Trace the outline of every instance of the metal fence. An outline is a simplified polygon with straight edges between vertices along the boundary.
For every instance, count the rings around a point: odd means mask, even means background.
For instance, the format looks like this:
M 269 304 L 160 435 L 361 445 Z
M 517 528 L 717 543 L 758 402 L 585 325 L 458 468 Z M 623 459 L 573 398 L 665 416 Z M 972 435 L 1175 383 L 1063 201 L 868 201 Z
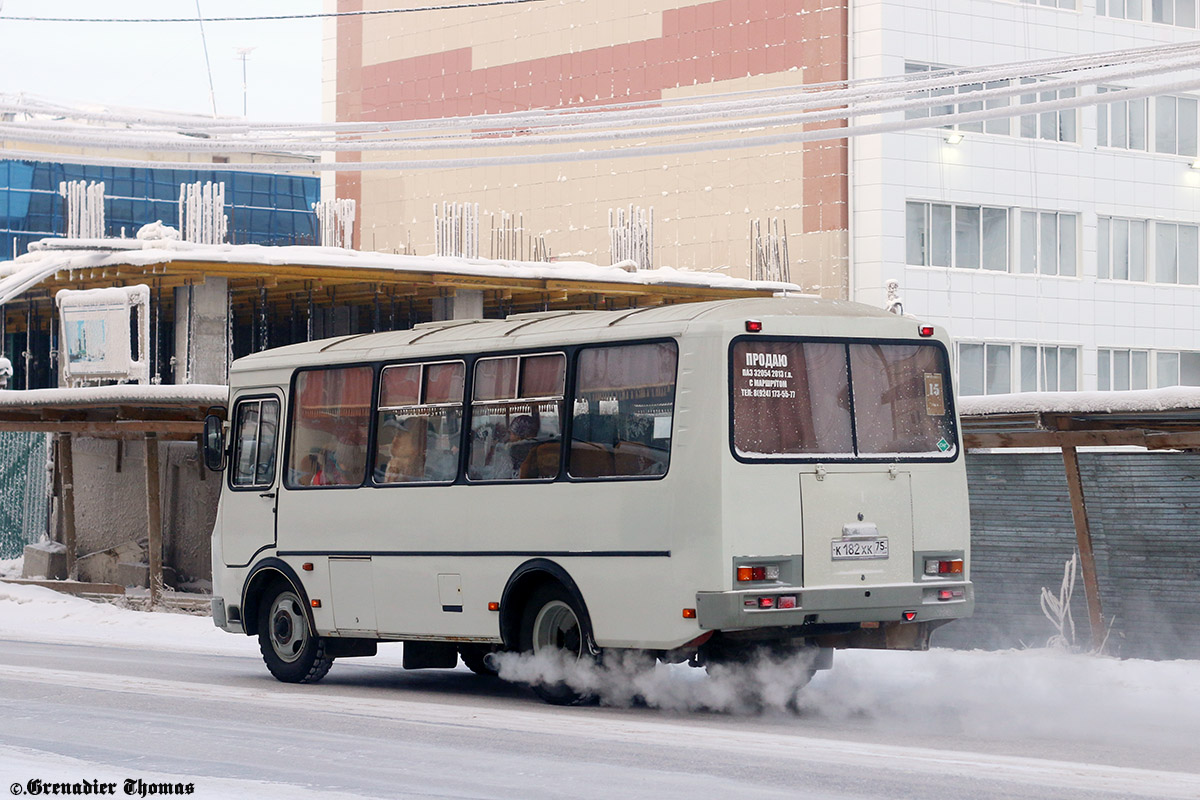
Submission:
M 1154 658 L 1200 658 L 1200 512 L 1200 453 L 1080 452 L 1080 466 L 1094 546 L 1105 624 L 1111 624 L 1106 651 L 1119 656 Z M 1056 632 L 1041 612 L 1039 602 L 1041 586 L 1057 593 L 1063 576 L 1063 566 L 1075 550 L 1075 536 L 1061 454 L 1055 453 L 972 454 L 967 457 L 972 529 L 972 578 L 976 588 L 976 612 L 973 619 L 955 622 L 935 634 L 934 644 L 959 648 L 1000 648 L 1043 645 Z M 1087 642 L 1087 614 L 1081 579 L 1075 589 L 1072 606 L 1081 641 Z
M 46 529 L 48 496 L 48 468 L 49 437 L 45 434 L 0 432 L 0 559 L 12 559 L 21 555 L 26 544 L 37 542 Z

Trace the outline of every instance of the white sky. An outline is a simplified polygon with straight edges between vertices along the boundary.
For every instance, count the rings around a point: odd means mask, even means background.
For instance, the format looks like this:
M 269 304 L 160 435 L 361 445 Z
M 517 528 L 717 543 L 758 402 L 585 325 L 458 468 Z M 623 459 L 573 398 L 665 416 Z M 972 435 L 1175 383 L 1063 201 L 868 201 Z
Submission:
M 4 19 L 11 16 L 96 17 L 197 17 L 195 0 L 0 0 L 0 92 L 23 92 L 61 102 L 117 105 L 204 114 L 213 113 L 200 29 L 197 23 L 141 24 L 105 24 L 21 22 Z M 320 115 L 322 20 L 292 20 L 261 22 L 209 22 L 204 25 L 218 114 L 241 117 L 243 107 L 242 64 L 237 48 L 255 47 L 247 60 L 247 116 L 253 120 L 319 121 Z M 322 0 L 198 0 L 203 17 L 320 13 Z

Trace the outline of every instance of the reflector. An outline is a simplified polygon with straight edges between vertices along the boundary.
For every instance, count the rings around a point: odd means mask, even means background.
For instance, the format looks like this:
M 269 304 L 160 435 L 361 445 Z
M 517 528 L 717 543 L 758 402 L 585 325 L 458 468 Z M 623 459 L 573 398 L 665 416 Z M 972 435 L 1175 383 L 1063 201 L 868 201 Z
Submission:
M 685 619 L 696 619 L 696 609 L 692 608 L 683 608 L 682 611 L 682 617 Z
M 775 602 L 774 598 L 770 597 L 760 597 L 759 600 L 759 607 L 762 608 L 767 609 L 775 607 Z
M 311 606 L 314 608 L 321 608 L 321 599 L 311 599 Z
M 906 621 L 913 621 L 918 613 L 914 611 L 904 611 L 903 614 L 903 619 Z

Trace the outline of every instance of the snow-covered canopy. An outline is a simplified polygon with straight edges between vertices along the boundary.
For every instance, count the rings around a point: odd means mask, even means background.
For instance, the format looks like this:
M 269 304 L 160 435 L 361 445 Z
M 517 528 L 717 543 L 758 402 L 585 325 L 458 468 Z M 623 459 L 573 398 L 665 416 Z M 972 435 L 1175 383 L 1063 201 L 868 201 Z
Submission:
M 1100 414 L 1111 413 L 1130 414 L 1196 410 L 1200 409 L 1200 387 L 1169 387 L 1150 390 L 1078 392 L 1041 392 L 962 397 L 958 399 L 959 413 L 965 417 L 977 417 L 1012 414 L 1052 413 L 1057 414 Z
M 199 407 L 224 404 L 228 396 L 228 388 L 223 385 L 199 384 L 171 385 L 151 385 L 122 384 L 115 385 L 69 388 L 39 389 L 20 391 L 9 390 L 0 392 L 0 409 L 99 406 L 133 406 L 182 405 Z
M 607 266 L 576 261 L 530 262 L 453 257 L 400 255 L 311 246 L 205 245 L 163 238 L 159 239 L 76 240 L 46 239 L 30 244 L 30 252 L 8 262 L 0 263 L 0 304 L 8 302 L 58 273 L 126 266 L 148 267 L 178 261 L 213 265 L 215 271 L 222 265 L 243 265 L 385 270 L 479 277 L 589 282 L 648 286 L 665 286 L 757 291 L 767 294 L 779 292 L 801 293 L 800 287 L 790 283 L 739 279 L 714 272 L 701 272 L 668 267 L 630 272 L 617 265 Z

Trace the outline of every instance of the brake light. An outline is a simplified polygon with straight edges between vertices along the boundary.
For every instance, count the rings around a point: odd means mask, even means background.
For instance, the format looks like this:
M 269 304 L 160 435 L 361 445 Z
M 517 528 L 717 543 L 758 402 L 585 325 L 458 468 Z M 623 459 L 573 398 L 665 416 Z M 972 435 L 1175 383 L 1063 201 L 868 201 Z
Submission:
M 761 332 L 763 328 L 763 323 L 759 320 L 747 320 L 745 323 L 745 330 L 748 332 Z
M 770 609 L 775 607 L 775 599 L 771 597 L 759 597 L 759 608 L 766 609 Z
M 934 326 L 919 326 L 919 335 L 922 337 L 929 337 L 933 336 L 934 332 Z
M 964 598 L 965 594 L 964 590 L 960 589 L 943 589 L 938 591 L 937 598 L 940 601 L 944 601 Z

